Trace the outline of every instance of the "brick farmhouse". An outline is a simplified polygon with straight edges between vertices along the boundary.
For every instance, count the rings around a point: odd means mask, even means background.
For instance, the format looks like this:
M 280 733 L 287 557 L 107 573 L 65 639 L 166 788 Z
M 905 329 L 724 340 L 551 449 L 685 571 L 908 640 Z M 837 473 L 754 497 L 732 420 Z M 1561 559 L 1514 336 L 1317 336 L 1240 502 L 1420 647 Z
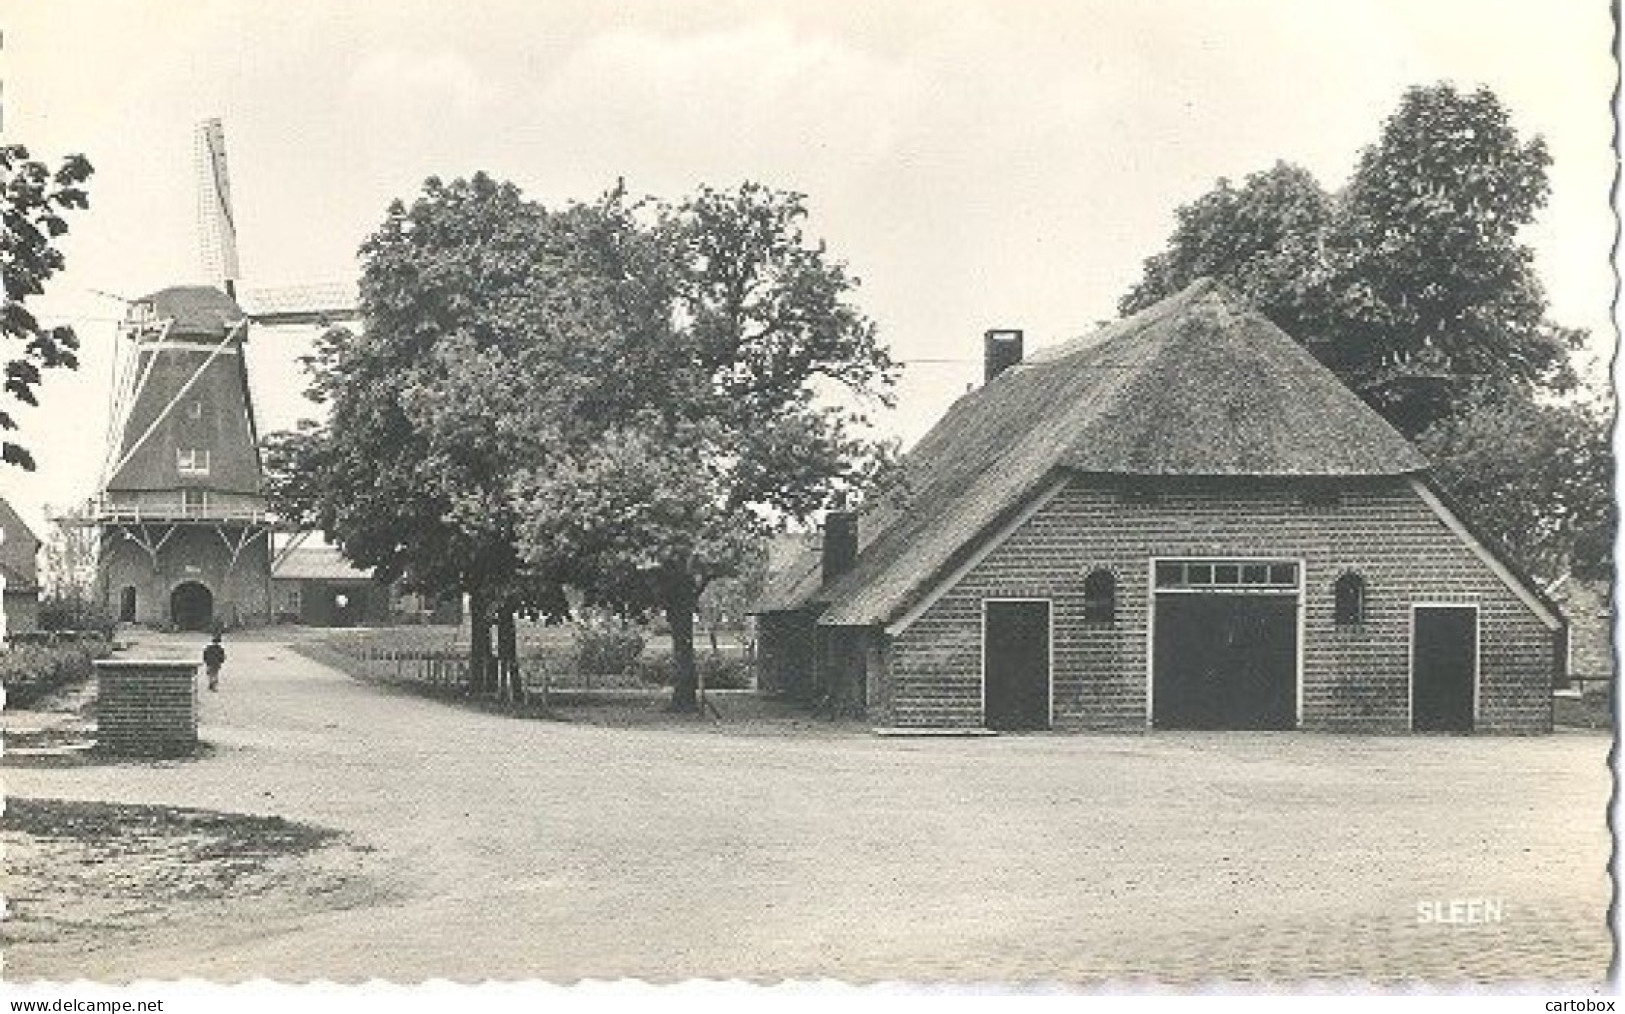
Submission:
M 1566 623 L 1556 605 L 1490 543 L 1473 533 L 1430 477 L 1426 459 L 1293 339 L 1217 284 L 1204 280 L 1134 316 L 1023 360 L 1020 332 L 989 332 L 986 384 L 962 398 L 904 460 L 895 481 L 869 499 L 861 514 L 831 512 L 820 545 L 807 545 L 774 577 L 757 609 L 762 689 L 865 715 L 883 729 L 1119 730 L 1172 728 L 1545 732 L 1551 728 L 1552 688 L 1565 654 Z

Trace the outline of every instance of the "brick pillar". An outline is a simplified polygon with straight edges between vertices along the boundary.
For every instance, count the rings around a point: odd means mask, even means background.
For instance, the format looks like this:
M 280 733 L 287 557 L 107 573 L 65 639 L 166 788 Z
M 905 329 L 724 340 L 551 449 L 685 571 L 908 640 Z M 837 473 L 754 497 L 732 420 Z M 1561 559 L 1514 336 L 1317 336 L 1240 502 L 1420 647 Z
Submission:
M 198 745 L 197 663 L 178 660 L 118 660 L 96 660 L 98 694 L 96 709 L 98 724 L 98 748 L 111 754 L 150 757 L 170 757 L 191 754 Z

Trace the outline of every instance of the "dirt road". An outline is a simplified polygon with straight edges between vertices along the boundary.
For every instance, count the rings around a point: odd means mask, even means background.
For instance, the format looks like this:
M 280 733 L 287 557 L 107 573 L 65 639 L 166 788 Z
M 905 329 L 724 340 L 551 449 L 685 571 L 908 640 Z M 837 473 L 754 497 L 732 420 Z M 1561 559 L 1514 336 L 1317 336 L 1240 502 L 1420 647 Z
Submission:
M 863 735 L 772 738 L 613 729 L 505 718 L 356 682 L 273 641 L 234 639 L 221 694 L 203 693 L 203 737 L 214 749 L 194 762 L 7 770 L 6 791 L 19 796 L 162 804 L 271 815 L 339 829 L 365 849 L 366 905 L 241 919 L 226 901 L 202 923 L 175 925 L 130 947 L 17 946 L 7 956 L 8 978 L 358 979 L 639 977 L 659 981 L 697 977 L 1048 981 L 1360 978 L 1591 980 L 1607 968 L 1607 737 L 1584 732 L 1537 738 L 1377 738 L 1271 734 L 896 739 Z M 1419 906 L 1457 902 L 1480 901 L 1475 922 L 1419 921 Z

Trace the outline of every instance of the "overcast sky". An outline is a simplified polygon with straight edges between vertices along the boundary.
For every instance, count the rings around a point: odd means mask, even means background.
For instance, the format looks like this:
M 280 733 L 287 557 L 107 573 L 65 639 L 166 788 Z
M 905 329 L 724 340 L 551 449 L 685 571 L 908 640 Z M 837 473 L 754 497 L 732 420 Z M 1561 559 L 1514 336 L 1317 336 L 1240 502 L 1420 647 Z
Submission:
M 48 378 L 41 409 L 21 416 L 40 471 L 0 470 L 0 491 L 37 524 L 44 503 L 66 504 L 96 491 L 120 304 L 93 289 L 128 297 L 202 278 L 195 228 L 194 127 L 204 117 L 224 119 L 245 285 L 354 280 L 357 248 L 393 198 L 412 196 L 428 174 L 452 177 L 484 169 L 548 204 L 590 199 L 623 176 L 632 190 L 677 199 L 702 182 L 725 186 L 749 179 L 808 194 L 815 232 L 864 280 L 858 297 L 899 359 L 957 360 L 912 365 L 888 428 L 914 440 L 979 373 L 980 333 L 993 325 L 1026 328 L 1029 350 L 1072 336 L 1113 315 L 1116 301 L 1170 234 L 1175 206 L 1282 158 L 1308 167 L 1329 189 L 1339 186 L 1409 84 L 1489 85 L 1511 109 L 1520 132 L 1545 136 L 1553 156 L 1551 202 L 1529 237 L 1558 322 L 1592 328 L 1598 355 L 1611 351 L 1612 30 L 1607 0 L 1226 0 L 847 0 L 843 2 L 366 2 L 14 2 L 0 16 L 4 138 L 51 160 L 82 151 L 95 163 L 91 210 L 72 219 L 67 268 L 38 304 L 42 315 L 75 323 L 85 346 L 80 374 Z M 311 336 L 294 328 L 254 332 L 249 363 L 263 430 L 287 426 L 306 413 L 296 361 Z

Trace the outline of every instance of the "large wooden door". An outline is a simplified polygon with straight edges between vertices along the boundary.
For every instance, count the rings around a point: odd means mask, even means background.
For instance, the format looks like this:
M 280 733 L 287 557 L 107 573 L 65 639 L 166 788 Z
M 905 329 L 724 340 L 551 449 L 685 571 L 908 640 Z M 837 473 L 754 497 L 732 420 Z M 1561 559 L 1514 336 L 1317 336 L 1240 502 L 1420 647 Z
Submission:
M 1412 726 L 1416 731 L 1471 732 L 1474 722 L 1474 691 L 1477 667 L 1478 617 L 1476 608 L 1463 606 L 1418 606 L 1413 609 L 1412 672 Z
M 991 730 L 1038 730 L 1050 727 L 1050 604 L 1044 601 L 990 601 L 985 604 L 984 663 L 985 723 Z
M 1249 593 L 1159 594 L 1156 604 L 1153 652 L 1153 724 L 1160 728 L 1211 729 L 1288 729 L 1296 726 L 1297 596 Z
M 208 630 L 213 620 L 213 595 L 207 587 L 194 580 L 177 585 L 171 594 L 171 621 L 178 629 L 190 631 Z

